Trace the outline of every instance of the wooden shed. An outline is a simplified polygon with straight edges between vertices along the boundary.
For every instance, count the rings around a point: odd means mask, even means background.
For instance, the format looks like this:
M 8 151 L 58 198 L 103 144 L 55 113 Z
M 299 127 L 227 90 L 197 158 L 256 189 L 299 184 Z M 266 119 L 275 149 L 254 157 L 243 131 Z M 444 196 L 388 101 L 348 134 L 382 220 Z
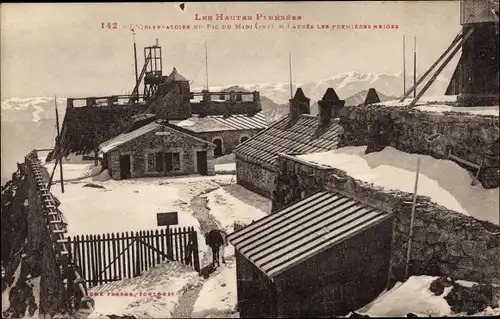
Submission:
M 321 191 L 301 200 L 271 215 L 265 217 L 229 235 L 228 239 L 235 248 L 237 268 L 237 284 L 238 306 L 241 317 L 331 317 L 337 315 L 344 315 L 367 304 L 385 289 L 387 281 L 390 253 L 393 218 L 391 214 L 362 203 L 346 195 Z

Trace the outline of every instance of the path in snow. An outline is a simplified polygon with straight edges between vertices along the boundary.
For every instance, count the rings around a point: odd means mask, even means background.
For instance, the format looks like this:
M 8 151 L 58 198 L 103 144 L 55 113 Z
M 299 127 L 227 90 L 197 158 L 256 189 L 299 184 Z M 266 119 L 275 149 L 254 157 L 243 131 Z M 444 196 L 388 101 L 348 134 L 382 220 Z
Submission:
M 219 226 L 215 218 L 211 215 L 207 206 L 208 201 L 206 197 L 201 197 L 205 194 L 215 190 L 216 188 L 212 189 L 209 189 L 191 199 L 190 208 L 193 213 L 192 216 L 198 220 L 200 224 L 200 231 L 204 234 L 213 229 L 219 229 Z M 202 288 L 202 285 L 186 291 L 183 295 L 179 297 L 179 301 L 177 306 L 172 313 L 172 318 L 191 318 L 194 304 L 196 301 Z M 201 268 L 210 263 L 210 254 L 205 252 L 200 262 Z M 216 274 L 218 269 L 220 273 L 220 268 L 217 269 L 212 275 Z

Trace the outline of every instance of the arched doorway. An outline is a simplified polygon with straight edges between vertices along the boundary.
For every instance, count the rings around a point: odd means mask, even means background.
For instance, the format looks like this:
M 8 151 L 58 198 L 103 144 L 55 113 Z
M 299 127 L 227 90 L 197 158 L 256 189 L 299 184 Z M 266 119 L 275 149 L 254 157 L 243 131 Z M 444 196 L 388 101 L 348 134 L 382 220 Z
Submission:
M 247 136 L 242 136 L 240 139 L 240 143 L 242 143 L 246 141 L 246 139 L 247 141 L 249 137 Z
M 216 148 L 214 150 L 214 157 L 218 157 L 223 155 L 223 150 L 222 148 L 223 142 L 221 138 L 215 138 L 213 141 L 213 142 L 216 146 Z

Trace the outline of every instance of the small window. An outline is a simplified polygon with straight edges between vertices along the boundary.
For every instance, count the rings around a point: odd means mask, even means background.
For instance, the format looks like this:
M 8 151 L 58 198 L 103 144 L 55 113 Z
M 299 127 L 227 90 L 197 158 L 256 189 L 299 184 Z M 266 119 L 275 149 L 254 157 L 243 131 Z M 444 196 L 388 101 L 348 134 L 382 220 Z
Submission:
M 147 171 L 154 172 L 159 172 L 163 171 L 163 164 L 162 166 L 163 160 L 163 154 L 161 153 L 150 153 L 148 154 L 147 155 Z
M 156 153 L 155 156 L 155 170 L 159 172 L 162 171 L 163 171 L 163 154 L 161 153 Z
M 172 168 L 174 171 L 179 170 L 180 170 L 180 154 L 178 153 L 172 153 Z
M 180 154 L 178 153 L 174 153 L 168 152 L 164 155 L 166 171 L 168 172 L 172 171 L 176 171 L 180 170 Z
M 240 143 L 242 143 L 246 141 L 246 139 L 247 141 L 249 137 L 248 136 L 244 136 L 240 138 Z
M 148 154 L 147 155 L 147 171 L 154 171 L 156 170 L 155 163 L 155 154 L 150 154 L 152 153 Z

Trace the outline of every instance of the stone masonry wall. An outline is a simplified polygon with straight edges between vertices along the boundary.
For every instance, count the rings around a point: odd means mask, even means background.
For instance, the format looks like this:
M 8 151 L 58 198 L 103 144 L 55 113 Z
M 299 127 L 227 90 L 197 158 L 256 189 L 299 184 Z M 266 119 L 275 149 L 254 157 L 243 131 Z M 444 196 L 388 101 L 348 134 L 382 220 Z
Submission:
M 258 133 L 263 129 L 255 129 L 251 130 L 239 130 L 227 131 L 207 132 L 197 133 L 197 136 L 212 143 L 214 138 L 221 138 L 223 142 L 222 149 L 224 155 L 232 153 L 235 147 L 240 144 L 240 139 L 244 136 L 250 138 Z
M 131 178 L 143 177 L 183 175 L 197 173 L 196 151 L 207 151 L 207 156 L 208 174 L 213 176 L 214 170 L 212 161 L 213 157 L 213 147 L 209 147 L 202 143 L 182 134 L 174 133 L 164 136 L 157 136 L 153 131 L 124 144 L 109 154 L 108 159 L 108 165 L 111 169 L 111 175 L 113 179 L 120 179 L 120 155 L 131 155 Z M 146 167 L 147 153 L 154 153 L 157 152 L 180 152 L 180 171 L 164 173 L 165 172 L 150 172 L 146 171 Z
M 257 164 L 247 162 L 243 159 L 236 157 L 236 169 L 237 183 L 252 191 L 261 195 L 268 198 L 272 198 L 272 194 L 275 187 L 276 179 L 278 175 L 278 172 L 262 166 Z
M 499 116 L 477 116 L 463 113 L 449 112 L 440 113 L 411 110 L 401 107 L 389 107 L 369 105 L 367 106 L 347 106 L 340 113 L 340 124 L 344 129 L 344 133 L 339 142 L 339 147 L 350 146 L 369 145 L 373 137 L 379 135 L 385 144 L 404 152 L 430 155 L 436 158 L 447 158 L 449 150 L 453 154 L 478 165 L 483 161 L 483 168 L 478 177 L 484 187 L 493 188 L 500 186 L 499 169 L 500 165 Z M 477 171 L 468 167 L 464 166 L 475 174 Z
M 219 115 L 223 114 L 228 107 L 230 109 L 232 114 L 239 114 L 256 113 L 261 110 L 260 104 L 252 101 L 248 101 L 236 102 L 232 103 L 229 101 L 222 102 L 214 101 L 207 102 L 205 101 L 201 101 L 197 103 L 191 103 L 191 109 L 193 114 L 215 115 Z
M 455 212 L 432 202 L 428 197 L 417 196 L 414 226 L 414 232 L 409 271 L 410 275 L 423 275 L 448 276 L 455 279 L 459 279 L 500 284 L 500 226 Z M 324 172 L 315 174 L 320 183 L 325 190 L 340 191 L 381 209 L 393 213 L 395 217 L 394 221 L 391 259 L 393 279 L 398 280 L 404 280 L 404 276 L 412 207 L 413 195 L 409 193 L 390 191 L 356 180 L 348 175 L 343 171 L 336 169 L 324 169 L 314 168 Z M 287 159 L 283 162 L 296 162 L 286 168 L 293 167 L 297 170 L 308 170 L 302 166 L 312 166 Z

